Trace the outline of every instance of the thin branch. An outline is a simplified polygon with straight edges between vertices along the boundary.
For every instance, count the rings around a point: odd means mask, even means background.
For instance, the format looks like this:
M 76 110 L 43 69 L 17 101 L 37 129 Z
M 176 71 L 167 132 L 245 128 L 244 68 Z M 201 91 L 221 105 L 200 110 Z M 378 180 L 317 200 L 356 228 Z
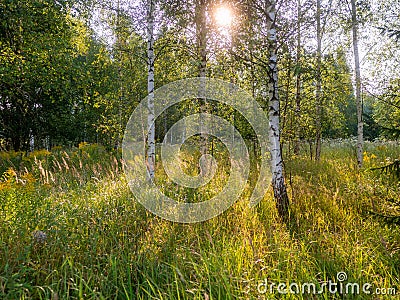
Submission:
M 382 97 L 380 97 L 372 93 L 368 90 L 365 88 L 364 88 L 367 93 L 374 98 L 385 103 L 394 107 L 395 107 L 395 108 L 400 110 L 400 105 L 395 104 L 392 102 L 387 100 Z M 392 96 L 392 98 L 395 98 L 399 96 L 395 94 L 394 94 L 390 96 Z

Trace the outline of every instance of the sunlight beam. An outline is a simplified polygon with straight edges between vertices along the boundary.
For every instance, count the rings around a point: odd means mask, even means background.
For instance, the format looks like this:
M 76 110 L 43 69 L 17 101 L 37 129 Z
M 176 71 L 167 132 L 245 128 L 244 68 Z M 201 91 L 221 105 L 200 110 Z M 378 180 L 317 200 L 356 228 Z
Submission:
M 218 27 L 226 28 L 231 26 L 233 19 L 233 14 L 230 8 L 229 8 L 225 6 L 221 6 L 216 9 L 214 17 L 215 17 L 216 25 L 217 23 Z

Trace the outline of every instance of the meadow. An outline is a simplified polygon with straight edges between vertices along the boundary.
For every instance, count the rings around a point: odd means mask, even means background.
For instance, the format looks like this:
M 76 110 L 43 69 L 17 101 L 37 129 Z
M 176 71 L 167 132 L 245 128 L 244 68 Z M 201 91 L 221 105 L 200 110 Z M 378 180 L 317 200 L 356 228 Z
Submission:
M 393 142 L 365 143 L 365 169 L 358 171 L 354 146 L 349 142 L 324 142 L 322 159 L 318 162 L 311 161 L 306 153 L 296 157 L 285 155 L 286 176 L 291 202 L 291 223 L 283 224 L 278 217 L 271 190 L 255 208 L 248 208 L 247 191 L 232 207 L 218 217 L 202 223 L 184 224 L 170 222 L 153 215 L 133 199 L 125 179 L 118 153 L 110 153 L 98 145 L 83 144 L 74 149 L 53 148 L 51 152 L 43 150 L 30 153 L 0 152 L 0 299 L 9 299 L 400 299 L 400 227 L 387 225 L 377 215 L 400 215 L 393 203 L 399 200 L 400 186 L 398 180 L 383 172 L 370 170 L 400 157 L 400 146 Z M 370 293 L 330 293 L 323 285 L 330 282 L 370 284 Z M 294 288 L 303 283 L 313 283 L 321 293 L 281 294 L 278 289 L 279 284 L 290 285 Z M 38 240 L 36 235 L 40 231 L 47 236 Z M 347 277 L 339 280 L 339 274 Z

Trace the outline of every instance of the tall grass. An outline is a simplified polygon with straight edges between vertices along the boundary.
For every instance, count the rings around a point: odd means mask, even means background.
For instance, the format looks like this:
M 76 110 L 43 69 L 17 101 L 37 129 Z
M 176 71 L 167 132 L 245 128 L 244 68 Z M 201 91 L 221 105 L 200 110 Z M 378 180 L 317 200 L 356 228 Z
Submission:
M 287 181 L 292 202 L 291 223 L 286 226 L 279 221 L 270 190 L 259 205 L 252 209 L 248 207 L 247 193 L 223 214 L 206 222 L 188 225 L 169 222 L 152 215 L 133 199 L 121 171 L 121 165 L 116 157 L 90 144 L 73 151 L 55 150 L 42 156 L 33 154 L 24 165 L 8 164 L 3 175 L 0 188 L 0 299 L 7 299 L 394 299 L 399 296 L 330 294 L 327 290 L 319 295 L 281 294 L 277 292 L 261 294 L 257 289 L 260 283 L 315 283 L 318 288 L 325 282 L 336 280 L 337 273 L 344 271 L 348 277 L 347 282 L 370 283 L 374 288 L 394 288 L 399 292 L 400 252 L 400 230 L 395 227 L 389 227 L 370 216 L 369 211 L 385 211 L 387 197 L 399 197 L 399 186 L 385 176 L 367 169 L 400 155 L 397 146 L 367 144 L 366 170 L 358 171 L 352 147 L 344 145 L 328 145 L 320 162 L 311 161 L 305 156 L 286 161 Z M 45 232 L 47 237 L 44 243 L 38 243 L 31 234 L 37 230 Z M 226 182 L 218 179 L 213 185 Z M 219 189 L 214 185 L 212 193 Z

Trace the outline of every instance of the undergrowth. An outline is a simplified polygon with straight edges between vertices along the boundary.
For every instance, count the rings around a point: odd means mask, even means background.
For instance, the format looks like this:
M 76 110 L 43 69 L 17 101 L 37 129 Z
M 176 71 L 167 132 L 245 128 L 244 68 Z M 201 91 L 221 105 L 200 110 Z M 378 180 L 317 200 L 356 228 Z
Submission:
M 399 292 L 400 252 L 400 232 L 398 226 L 389 226 L 367 213 L 373 211 L 384 213 L 388 210 L 387 200 L 400 197 L 400 185 L 389 177 L 369 169 L 400 157 L 398 145 L 368 144 L 366 148 L 365 170 L 357 171 L 355 156 L 351 147 L 332 144 L 323 149 L 323 156 L 320 162 L 310 161 L 305 155 L 286 160 L 286 177 L 291 200 L 291 222 L 283 225 L 277 215 L 271 189 L 256 208 L 248 208 L 248 192 L 223 214 L 209 221 L 188 225 L 169 222 L 151 214 L 133 199 L 121 170 L 121 164 L 117 156 L 106 153 L 100 146 L 84 145 L 79 149 L 67 151 L 56 149 L 51 152 L 41 152 L 15 158 L 12 153 L 1 153 L 3 172 L 0 189 L 0 299 L 7 299 L 396 299 L 395 295 L 376 295 L 377 290 L 388 293 Z M 371 294 L 331 294 L 326 288 L 322 294 L 280 294 L 277 289 L 278 284 L 313 283 L 318 290 L 329 281 L 338 283 L 337 274 L 344 271 L 347 276 L 345 283 L 371 284 Z M 37 243 L 32 233 L 39 230 L 46 234 L 45 242 Z

